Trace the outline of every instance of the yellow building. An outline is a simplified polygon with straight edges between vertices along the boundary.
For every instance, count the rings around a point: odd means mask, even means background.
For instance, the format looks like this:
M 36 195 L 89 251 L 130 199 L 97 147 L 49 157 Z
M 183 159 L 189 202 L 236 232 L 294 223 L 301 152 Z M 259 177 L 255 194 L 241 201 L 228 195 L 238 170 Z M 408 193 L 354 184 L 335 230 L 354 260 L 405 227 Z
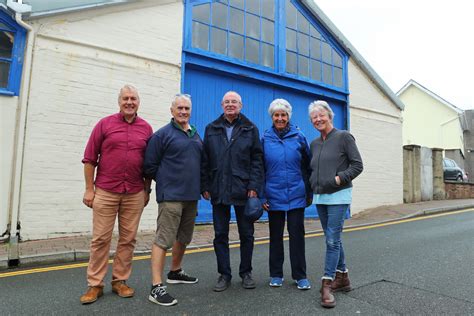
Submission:
M 464 155 L 463 129 L 461 120 L 463 111 L 412 79 L 408 83 L 403 86 L 397 94 L 401 101 L 405 104 L 405 108 L 402 114 L 403 120 L 403 126 L 402 130 L 403 140 L 403 145 L 407 145 L 414 144 L 431 148 L 439 148 L 457 151 Z

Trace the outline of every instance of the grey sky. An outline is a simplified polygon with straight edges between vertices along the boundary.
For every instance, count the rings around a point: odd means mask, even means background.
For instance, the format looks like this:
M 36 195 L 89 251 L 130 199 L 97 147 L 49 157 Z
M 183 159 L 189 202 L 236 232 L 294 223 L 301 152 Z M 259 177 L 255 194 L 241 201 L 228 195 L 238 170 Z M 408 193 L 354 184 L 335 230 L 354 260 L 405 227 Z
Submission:
M 474 83 L 472 79 L 474 72 L 474 42 L 472 38 L 474 27 L 474 2 L 461 0 L 440 1 L 414 0 L 381 1 L 377 0 L 314 0 L 317 4 L 390 87 L 396 93 L 410 78 L 415 80 L 453 104 L 463 109 L 474 109 Z

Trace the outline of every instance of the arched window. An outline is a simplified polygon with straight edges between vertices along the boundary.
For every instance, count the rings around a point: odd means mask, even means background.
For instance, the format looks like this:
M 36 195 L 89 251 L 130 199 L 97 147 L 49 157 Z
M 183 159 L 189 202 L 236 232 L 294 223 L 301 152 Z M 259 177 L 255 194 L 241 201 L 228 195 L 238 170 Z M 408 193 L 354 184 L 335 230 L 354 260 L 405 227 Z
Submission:
M 25 41 L 25 32 L 11 17 L 0 10 L 0 94 L 11 95 L 18 95 L 21 79 Z
M 312 82 L 345 91 L 347 88 L 345 71 L 347 63 L 347 55 L 299 2 L 295 0 L 192 0 L 187 2 L 187 36 L 185 40 L 185 50 L 207 56 L 249 66 L 253 68 L 286 76 L 299 80 Z

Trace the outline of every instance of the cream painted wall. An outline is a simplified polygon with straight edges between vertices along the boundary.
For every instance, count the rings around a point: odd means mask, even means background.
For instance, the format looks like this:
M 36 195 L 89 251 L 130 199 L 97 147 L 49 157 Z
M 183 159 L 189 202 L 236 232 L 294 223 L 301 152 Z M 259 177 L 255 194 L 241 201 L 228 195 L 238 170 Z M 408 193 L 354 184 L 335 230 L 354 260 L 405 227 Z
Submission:
M 403 145 L 414 144 L 434 148 L 432 147 L 447 149 L 460 149 L 464 152 L 463 140 L 462 136 L 463 134 L 457 112 L 434 98 L 414 85 L 410 85 L 399 97 L 406 106 L 403 112 Z
M 401 111 L 374 85 L 360 68 L 353 61 L 349 59 L 350 112 L 350 130 L 355 138 L 364 163 L 364 171 L 354 182 L 352 212 L 357 213 L 365 209 L 385 205 L 398 204 L 403 202 L 403 170 L 402 147 L 402 124 L 400 120 Z
M 12 169 L 12 165 L 15 129 L 16 112 L 18 105 L 18 97 L 6 96 L 0 95 L 0 146 L 1 150 L 0 159 L 0 235 L 5 231 L 8 223 L 8 217 L 10 198 L 10 186 Z
M 101 15 L 80 14 L 35 21 L 34 25 L 38 32 L 34 53 L 27 125 L 20 219 L 22 223 L 22 238 L 27 239 L 45 238 L 90 233 L 92 225 L 91 211 L 81 203 L 84 187 L 82 158 L 84 148 L 93 127 L 100 118 L 118 111 L 117 98 L 120 87 L 127 83 L 135 85 L 140 90 L 141 102 L 139 114 L 149 122 L 156 130 L 168 122 L 170 117 L 169 107 L 171 98 L 180 90 L 180 68 L 182 40 L 182 2 L 139 9 L 135 8 L 119 12 L 108 13 L 100 9 Z M 156 202 L 152 201 L 143 213 L 140 230 L 155 229 L 157 211 Z

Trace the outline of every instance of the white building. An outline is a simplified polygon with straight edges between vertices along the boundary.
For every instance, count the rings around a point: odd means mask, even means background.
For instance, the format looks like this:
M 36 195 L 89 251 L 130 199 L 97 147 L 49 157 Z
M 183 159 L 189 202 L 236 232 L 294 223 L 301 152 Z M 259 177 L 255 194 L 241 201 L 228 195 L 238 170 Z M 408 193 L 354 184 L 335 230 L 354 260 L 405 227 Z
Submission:
M 224 92 L 233 89 L 243 96 L 244 112 L 257 124 L 262 132 L 272 124 L 266 110 L 272 99 L 287 98 L 294 107 L 292 122 L 302 128 L 309 141 L 319 136 L 308 120 L 307 109 L 309 102 L 318 99 L 326 99 L 335 110 L 335 127 L 349 129 L 355 137 L 364 161 L 364 172 L 354 183 L 353 214 L 367 208 L 402 202 L 402 124 L 400 118 L 403 105 L 355 49 L 311 0 L 246 0 L 225 1 L 193 0 L 189 1 L 155 0 L 120 1 L 76 0 L 46 3 L 38 0 L 30 0 L 32 12 L 15 22 L 15 13 L 0 2 L 0 102 L 2 154 L 1 158 L 0 229 L 13 236 L 19 233 L 23 239 L 35 239 L 91 233 L 91 210 L 81 204 L 84 187 L 82 157 L 84 148 L 91 130 L 99 118 L 118 111 L 117 92 L 124 83 L 131 83 L 138 87 L 141 95 L 140 115 L 151 123 L 155 130 L 168 122 L 170 101 L 175 92 L 191 93 L 193 102 L 193 121 L 202 135 L 204 126 L 220 113 L 219 102 Z M 155 229 L 156 205 L 152 201 L 143 214 L 140 230 Z M 2 50 L 12 53 L 3 60 L 11 68 L 6 77 L 2 67 Z M 206 207 L 203 203 L 200 218 L 206 220 Z M 68 3 L 68 7 L 51 7 L 52 3 Z M 11 46 L 11 34 L 16 38 Z

